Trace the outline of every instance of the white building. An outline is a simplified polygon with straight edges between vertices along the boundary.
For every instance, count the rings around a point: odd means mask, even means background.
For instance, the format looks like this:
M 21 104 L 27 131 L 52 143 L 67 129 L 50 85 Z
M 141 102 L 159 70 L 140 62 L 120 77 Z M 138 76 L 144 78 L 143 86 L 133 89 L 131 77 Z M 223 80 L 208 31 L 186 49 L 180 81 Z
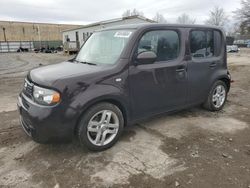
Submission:
M 63 45 L 67 40 L 68 39 L 72 44 L 72 42 L 76 44 L 78 49 L 84 42 L 94 31 L 104 28 L 115 26 L 128 24 L 147 23 L 154 23 L 154 21 L 141 16 L 128 16 L 130 17 L 126 17 L 115 19 L 104 21 L 99 22 L 83 26 L 75 29 L 71 29 L 63 31 Z

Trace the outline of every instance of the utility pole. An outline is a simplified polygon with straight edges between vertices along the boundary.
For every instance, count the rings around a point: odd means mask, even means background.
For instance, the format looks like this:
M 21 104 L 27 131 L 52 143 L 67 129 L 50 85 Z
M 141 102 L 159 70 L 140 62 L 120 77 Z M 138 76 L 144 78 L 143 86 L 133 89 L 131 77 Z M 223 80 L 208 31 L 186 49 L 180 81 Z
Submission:
M 3 31 L 5 43 L 7 41 L 6 37 L 5 28 L 6 27 L 3 27 Z
M 41 48 L 41 36 L 40 29 L 39 25 L 37 26 L 38 30 L 38 34 L 40 46 L 40 50 Z

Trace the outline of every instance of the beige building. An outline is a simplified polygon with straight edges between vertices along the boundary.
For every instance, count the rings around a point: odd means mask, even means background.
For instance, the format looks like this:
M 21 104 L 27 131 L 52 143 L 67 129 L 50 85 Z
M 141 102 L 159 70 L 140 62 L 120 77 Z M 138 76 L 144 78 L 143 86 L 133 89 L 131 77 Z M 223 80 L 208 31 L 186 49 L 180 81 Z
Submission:
M 71 29 L 79 27 L 79 25 L 54 24 L 44 23 L 36 23 L 22 22 L 4 21 L 0 21 L 0 41 L 52 41 L 61 41 L 62 39 L 62 31 L 64 30 Z

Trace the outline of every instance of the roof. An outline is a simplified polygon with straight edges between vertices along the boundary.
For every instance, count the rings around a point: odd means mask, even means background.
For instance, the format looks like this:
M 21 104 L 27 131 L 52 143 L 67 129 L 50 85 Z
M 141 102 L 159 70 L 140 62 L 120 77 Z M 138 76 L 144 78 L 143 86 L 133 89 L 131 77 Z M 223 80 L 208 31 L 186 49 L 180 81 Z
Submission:
M 156 22 L 152 20 L 142 16 L 138 15 L 136 15 L 132 16 L 124 17 L 120 18 L 112 19 L 104 21 L 97 22 L 90 24 L 84 25 L 80 27 L 72 29 L 70 29 L 62 31 L 63 32 L 76 30 L 90 27 L 102 25 L 110 23 L 113 23 L 125 20 L 137 18 L 142 20 L 147 21 L 150 23 L 156 23 Z
M 185 24 L 167 24 L 151 23 L 143 23 L 139 24 L 131 24 L 116 26 L 100 29 L 103 30 L 120 29 L 138 29 L 143 28 L 160 27 L 166 27 L 183 28 L 204 28 L 219 29 L 221 30 L 222 28 L 217 26 L 207 25 Z

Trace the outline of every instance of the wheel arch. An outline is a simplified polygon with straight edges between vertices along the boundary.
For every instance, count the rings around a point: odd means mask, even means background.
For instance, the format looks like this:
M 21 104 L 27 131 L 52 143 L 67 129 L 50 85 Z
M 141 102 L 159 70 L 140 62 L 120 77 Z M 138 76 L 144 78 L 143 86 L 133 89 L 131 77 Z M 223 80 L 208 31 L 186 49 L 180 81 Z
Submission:
M 229 78 L 225 77 L 220 77 L 222 78 L 217 79 L 222 81 L 226 84 L 227 88 L 227 92 L 229 92 L 231 84 L 231 80 Z
M 229 70 L 226 70 L 222 69 L 224 70 L 219 70 L 216 72 L 214 72 L 214 73 L 211 77 L 209 88 L 209 92 L 212 86 L 213 86 L 215 82 L 219 80 L 225 83 L 227 87 L 227 93 L 230 89 L 231 83 L 231 77 L 228 71 Z
M 78 128 L 81 118 L 86 111 L 93 106 L 100 103 L 104 103 L 105 102 L 110 103 L 118 107 L 121 111 L 123 115 L 124 121 L 124 125 L 125 127 L 128 123 L 129 119 L 128 105 L 121 99 L 117 97 L 107 96 L 103 97 L 96 98 L 90 101 L 84 105 L 82 109 L 77 118 L 76 124 L 74 128 L 74 134 L 75 134 Z

